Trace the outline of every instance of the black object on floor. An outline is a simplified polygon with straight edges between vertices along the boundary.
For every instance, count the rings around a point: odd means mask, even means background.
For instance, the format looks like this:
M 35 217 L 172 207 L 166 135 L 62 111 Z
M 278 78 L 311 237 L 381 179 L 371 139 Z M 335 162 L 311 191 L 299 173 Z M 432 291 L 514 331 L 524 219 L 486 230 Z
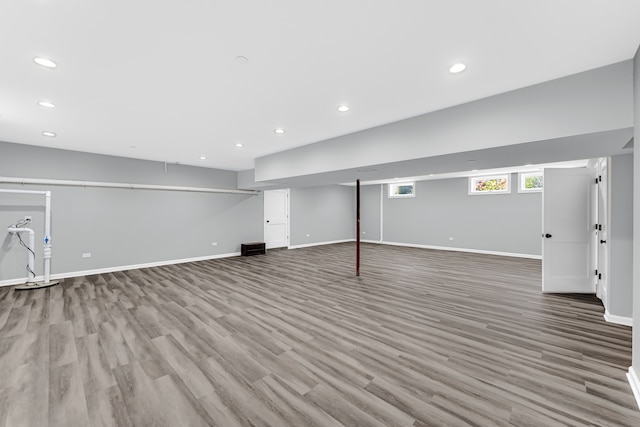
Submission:
M 253 255 L 266 254 L 266 244 L 263 242 L 254 242 L 250 243 L 245 243 L 241 244 L 241 256 L 249 256 Z

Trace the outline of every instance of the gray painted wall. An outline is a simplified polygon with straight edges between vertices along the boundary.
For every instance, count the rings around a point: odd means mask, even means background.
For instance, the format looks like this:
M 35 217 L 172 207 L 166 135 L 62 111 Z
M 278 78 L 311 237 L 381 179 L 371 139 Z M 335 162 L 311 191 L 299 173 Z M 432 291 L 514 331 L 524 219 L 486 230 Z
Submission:
M 633 216 L 634 220 L 633 225 L 634 229 L 633 248 L 633 263 L 634 267 L 633 276 L 633 344 L 632 365 L 638 378 L 640 378 L 640 149 L 634 148 L 634 189 Z M 640 47 L 634 56 L 634 85 L 633 89 L 634 103 L 634 138 L 635 144 L 640 144 Z
M 52 192 L 52 241 L 53 249 L 52 274 L 63 274 L 82 271 L 240 252 L 240 242 L 263 240 L 262 218 L 263 204 L 262 195 L 257 196 L 141 190 L 0 184 L 0 188 L 15 189 L 48 190 Z M 0 176 L 82 180 L 223 188 L 235 188 L 237 173 L 182 165 L 169 165 L 167 174 L 162 163 L 30 146 L 0 142 Z M 33 216 L 33 227 L 37 234 L 36 251 L 36 274 L 42 274 L 42 242 L 44 215 L 44 196 L 9 195 L 0 193 L 0 281 L 26 277 L 26 250 L 18 245 L 16 239 L 8 237 L 5 227 L 26 215 Z M 92 253 L 91 258 L 82 258 L 82 253 Z
M 608 164 L 610 189 L 609 194 L 610 211 L 608 240 L 609 260 L 609 295 L 608 306 L 609 314 L 628 318 L 632 318 L 633 287 L 632 283 L 633 279 L 633 154 L 611 157 Z
M 333 185 L 320 187 L 294 188 L 290 189 L 290 246 L 294 246 L 350 239 L 355 239 L 355 187 Z
M 468 191 L 468 179 L 463 178 L 422 181 L 416 182 L 416 198 L 387 198 L 387 185 L 384 186 L 383 210 L 383 241 L 389 242 L 479 250 L 534 255 L 541 255 L 541 193 L 533 193 L 523 194 L 517 193 L 517 174 L 512 174 L 512 194 L 469 196 Z M 363 204 L 376 210 L 376 200 L 379 200 L 379 186 L 376 185 L 362 195 L 367 198 Z M 367 224 L 367 229 L 376 229 L 376 224 Z
M 258 182 L 406 160 L 556 138 L 633 127 L 632 64 L 630 60 L 619 63 L 438 111 L 255 159 L 255 178 Z

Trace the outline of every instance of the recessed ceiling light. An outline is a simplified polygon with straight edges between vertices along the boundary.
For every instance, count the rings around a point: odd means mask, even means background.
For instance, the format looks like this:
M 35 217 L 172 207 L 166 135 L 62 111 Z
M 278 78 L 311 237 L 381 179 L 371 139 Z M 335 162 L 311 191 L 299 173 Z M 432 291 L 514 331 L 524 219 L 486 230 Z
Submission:
M 466 65 L 463 63 L 456 63 L 449 68 L 449 72 L 455 74 L 455 73 L 459 73 L 465 70 L 466 69 Z
M 341 105 L 336 109 L 340 112 L 348 112 L 350 108 L 346 105 Z
M 235 61 L 239 64 L 245 64 L 249 62 L 249 59 L 247 57 L 243 56 L 237 56 L 235 59 Z
M 477 172 L 478 170 L 477 169 L 473 169 L 473 170 L 470 171 L 472 172 Z
M 244 144 L 240 143 L 237 143 L 236 142 L 235 147 L 240 148 L 244 147 Z
M 39 65 L 49 68 L 56 68 L 57 64 L 53 61 L 49 59 L 40 57 L 34 57 L 34 62 Z
M 42 134 L 43 136 L 52 137 L 56 137 L 56 133 L 48 131 L 43 131 Z
M 282 128 L 277 128 L 273 131 L 277 134 L 285 134 L 286 132 L 286 130 Z
M 434 174 L 432 173 L 427 176 L 434 176 Z
M 130 145 L 129 148 L 134 149 L 138 147 L 135 145 Z
M 39 105 L 46 108 L 55 108 L 56 106 L 56 105 L 50 102 L 46 101 L 39 101 L 38 104 Z
M 531 167 L 534 165 L 532 164 L 526 164 L 525 167 Z
M 200 156 L 199 159 L 201 160 L 205 160 L 208 158 L 205 156 Z

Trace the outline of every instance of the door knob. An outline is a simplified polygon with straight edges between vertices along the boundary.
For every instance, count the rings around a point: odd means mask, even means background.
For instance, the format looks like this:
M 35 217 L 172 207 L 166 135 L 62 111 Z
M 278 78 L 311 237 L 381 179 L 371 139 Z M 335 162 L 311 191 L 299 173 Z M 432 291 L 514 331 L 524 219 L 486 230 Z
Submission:
M 267 220 L 265 221 L 268 223 L 271 221 Z
M 551 234 L 547 233 L 542 236 L 546 238 L 551 238 L 552 236 Z
M 605 244 L 606 242 L 606 240 L 600 240 L 601 245 L 602 244 Z

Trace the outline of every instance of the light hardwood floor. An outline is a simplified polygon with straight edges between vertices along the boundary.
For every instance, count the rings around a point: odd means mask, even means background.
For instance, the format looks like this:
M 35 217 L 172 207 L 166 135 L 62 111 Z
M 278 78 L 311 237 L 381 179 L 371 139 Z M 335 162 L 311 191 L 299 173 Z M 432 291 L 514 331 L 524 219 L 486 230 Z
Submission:
M 499 426 L 640 426 L 640 416 L 624 374 L 631 362 L 631 328 L 604 323 L 601 304 L 592 296 L 540 294 L 540 261 L 514 258 L 373 245 L 363 245 L 361 278 L 354 278 L 354 244 L 342 244 L 303 249 L 270 251 L 267 255 L 232 258 L 67 279 L 61 286 L 29 292 L 14 291 L 13 287 L 0 288 L 0 426 L 421 426 L 468 425 Z

